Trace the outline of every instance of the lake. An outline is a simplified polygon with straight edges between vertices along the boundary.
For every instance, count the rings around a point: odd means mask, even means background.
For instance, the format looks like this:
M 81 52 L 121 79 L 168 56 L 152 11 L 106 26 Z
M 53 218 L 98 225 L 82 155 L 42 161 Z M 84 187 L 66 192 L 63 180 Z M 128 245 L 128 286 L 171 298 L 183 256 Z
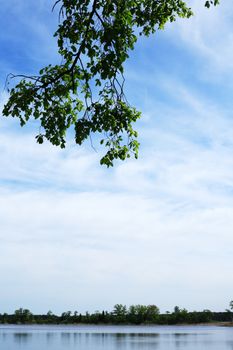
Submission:
M 4 325 L 0 327 L 0 350 L 72 350 L 76 349 L 81 350 L 113 350 L 117 349 L 122 350 L 171 350 L 175 349 L 184 350 L 202 350 L 206 349 L 221 350 L 226 350 L 233 349 L 233 328 L 212 326 L 10 326 Z

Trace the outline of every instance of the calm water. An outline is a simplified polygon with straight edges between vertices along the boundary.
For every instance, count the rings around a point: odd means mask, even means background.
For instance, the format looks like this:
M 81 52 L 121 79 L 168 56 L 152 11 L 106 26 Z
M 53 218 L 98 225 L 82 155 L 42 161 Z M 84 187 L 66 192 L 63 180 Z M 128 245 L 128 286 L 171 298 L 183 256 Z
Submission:
M 233 350 L 233 328 L 208 326 L 147 326 L 129 326 L 127 327 L 117 326 L 22 326 L 0 326 L 0 349 L 3 350 L 65 350 L 113 350 L 117 349 L 122 350 L 171 350 L 175 349 L 184 350 L 201 350 L 205 349 L 222 350 Z

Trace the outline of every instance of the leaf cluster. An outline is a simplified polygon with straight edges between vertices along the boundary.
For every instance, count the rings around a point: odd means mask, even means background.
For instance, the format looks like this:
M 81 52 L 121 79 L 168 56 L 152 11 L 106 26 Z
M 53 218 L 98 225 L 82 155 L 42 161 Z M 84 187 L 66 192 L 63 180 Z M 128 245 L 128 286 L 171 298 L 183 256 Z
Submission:
M 139 145 L 133 125 L 140 117 L 140 113 L 129 104 L 124 93 L 124 63 L 129 56 L 129 51 L 133 50 L 139 34 L 147 36 L 159 29 L 163 29 L 167 21 L 173 22 L 178 17 L 189 18 L 193 13 L 184 1 L 180 0 L 57 0 L 54 6 L 60 6 L 59 16 L 60 22 L 54 35 L 57 39 L 58 50 L 63 62 L 59 65 L 49 65 L 41 70 L 37 76 L 17 76 L 22 79 L 10 90 L 10 97 L 3 110 L 3 115 L 19 118 L 21 126 L 25 125 L 31 117 L 40 121 L 40 130 L 36 138 L 39 143 L 43 143 L 45 139 L 58 146 L 65 148 L 67 131 L 72 125 L 75 131 L 75 142 L 80 145 L 94 133 L 102 134 L 100 143 L 107 147 L 107 151 L 101 160 L 101 164 L 112 166 L 115 159 L 124 160 L 132 154 L 137 158 Z M 212 3 L 217 4 L 218 0 L 206 1 L 205 5 L 209 7 Z

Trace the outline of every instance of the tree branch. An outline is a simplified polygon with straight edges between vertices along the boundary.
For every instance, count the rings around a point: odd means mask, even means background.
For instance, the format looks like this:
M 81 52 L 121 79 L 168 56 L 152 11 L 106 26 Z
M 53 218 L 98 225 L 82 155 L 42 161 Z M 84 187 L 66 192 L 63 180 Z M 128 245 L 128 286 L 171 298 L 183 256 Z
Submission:
M 94 0 L 92 8 L 92 10 L 90 13 L 87 25 L 86 31 L 85 31 L 83 39 L 79 47 L 79 49 L 71 66 L 71 67 L 52 79 L 50 81 L 43 84 L 39 87 L 36 89 L 45 88 L 50 84 L 51 84 L 55 82 L 61 78 L 66 74 L 71 74 L 79 59 L 81 55 L 83 48 L 85 47 L 86 41 L 90 26 L 93 15 L 96 13 L 96 9 L 98 1 L 99 0 Z

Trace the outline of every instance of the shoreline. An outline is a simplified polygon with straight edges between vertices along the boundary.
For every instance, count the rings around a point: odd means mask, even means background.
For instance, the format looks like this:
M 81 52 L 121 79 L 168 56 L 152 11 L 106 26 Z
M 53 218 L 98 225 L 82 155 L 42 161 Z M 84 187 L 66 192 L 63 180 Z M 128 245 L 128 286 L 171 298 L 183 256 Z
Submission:
M 233 327 L 233 322 L 224 322 L 220 321 L 218 322 L 194 323 L 188 323 L 166 324 L 110 324 L 100 323 L 96 324 L 92 323 L 89 324 L 85 323 L 70 323 L 65 324 L 59 323 L 18 323 L 14 324 L 10 323 L 0 323 L 0 327 L 3 326 L 52 326 L 73 327 L 89 327 L 87 326 L 95 327 L 99 327 L 97 326 L 104 327 L 136 327 L 185 327 L 193 327 L 197 326 L 208 327 L 212 326 L 221 327 Z

